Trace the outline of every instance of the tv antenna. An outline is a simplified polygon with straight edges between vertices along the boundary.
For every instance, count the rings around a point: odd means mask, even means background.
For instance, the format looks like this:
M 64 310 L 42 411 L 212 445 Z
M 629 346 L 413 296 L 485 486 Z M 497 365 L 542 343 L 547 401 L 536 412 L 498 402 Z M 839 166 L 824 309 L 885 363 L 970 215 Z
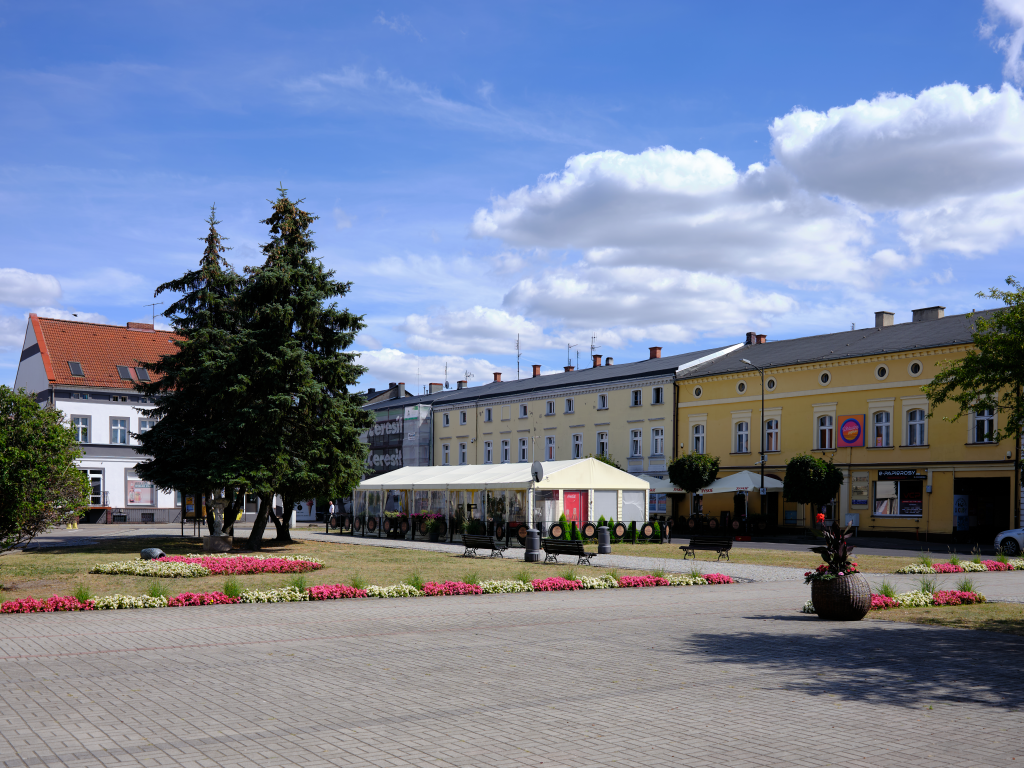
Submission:
M 445 361 L 444 378 L 444 388 L 449 389 L 450 387 L 448 379 L 448 375 L 447 373 L 448 365 Z
M 567 366 L 572 366 L 571 353 L 572 348 L 576 347 L 576 344 L 567 344 Z
M 464 374 L 467 385 L 469 380 L 474 377 L 474 374 L 467 369 L 466 369 Z
M 596 333 L 591 338 L 590 350 L 592 359 L 595 352 L 595 350 L 601 348 L 600 346 L 595 344 L 596 340 Z
M 152 318 L 151 323 L 155 326 L 155 306 L 163 304 L 165 302 L 155 302 L 153 303 L 142 305 L 151 307 L 152 311 Z
M 517 380 L 521 379 L 520 378 L 520 363 L 521 351 L 520 340 L 520 336 L 517 332 L 516 346 L 515 344 L 517 360 Z

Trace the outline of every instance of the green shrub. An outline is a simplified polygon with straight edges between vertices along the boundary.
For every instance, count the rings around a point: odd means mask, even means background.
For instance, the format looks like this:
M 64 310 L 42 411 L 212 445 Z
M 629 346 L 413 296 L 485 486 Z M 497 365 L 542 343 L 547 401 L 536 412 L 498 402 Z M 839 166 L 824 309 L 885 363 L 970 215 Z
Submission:
M 561 577 L 569 581 L 575 581 L 579 580 L 578 574 L 575 568 L 570 567 L 563 570 L 560 574 Z
M 650 571 L 650 575 L 656 577 L 661 578 L 665 578 L 667 574 L 664 568 L 659 567 Z
M 479 584 L 480 580 L 478 575 L 475 571 L 473 572 L 469 572 L 463 575 L 462 582 L 468 584 Z
M 662 534 L 661 529 L 659 522 L 653 522 L 653 529 L 652 538 L 660 538 Z
M 603 515 L 599 518 L 598 522 L 598 526 L 600 527 L 609 525 L 606 519 Z
M 512 577 L 513 579 L 521 582 L 525 584 L 529 584 L 532 583 L 532 577 L 529 571 L 525 567 L 516 572 Z
M 970 577 L 965 576 L 956 583 L 956 589 L 965 592 L 977 592 L 976 586 Z
M 922 577 L 920 581 L 920 591 L 928 594 L 932 594 L 938 589 L 938 585 L 936 579 L 931 577 Z
M 157 581 L 153 581 L 149 586 L 146 593 L 150 597 L 156 598 L 163 597 L 171 597 L 171 590 L 165 585 Z
M 243 588 L 240 582 L 233 575 L 225 581 L 222 591 L 227 597 L 237 598 L 242 594 Z
M 300 592 L 305 592 L 308 587 L 308 580 L 304 574 L 296 574 L 287 581 L 286 585 L 294 588 Z
M 424 584 L 422 577 L 418 573 L 414 572 L 405 578 L 404 582 L 410 586 L 422 591 Z
M 955 552 L 951 552 L 949 558 L 949 563 L 952 565 L 961 565 L 961 560 Z
M 72 595 L 80 602 L 84 603 L 93 598 L 93 596 L 88 586 L 80 584 L 75 587 Z
M 972 549 L 972 562 L 976 564 L 981 564 L 981 559 L 980 546 L 976 544 Z
M 897 593 L 893 585 L 888 580 L 884 579 L 878 589 L 878 594 L 882 595 L 889 598 L 895 598 Z
M 996 560 L 1001 563 L 1008 563 L 1008 558 L 1001 548 L 1000 548 L 996 555 Z
M 931 557 L 927 554 L 919 557 L 918 562 L 922 565 L 928 567 L 932 567 L 933 561 Z
M 349 580 L 349 584 L 352 588 L 357 589 L 364 589 L 368 586 L 368 582 L 364 579 L 358 574 L 354 574 Z

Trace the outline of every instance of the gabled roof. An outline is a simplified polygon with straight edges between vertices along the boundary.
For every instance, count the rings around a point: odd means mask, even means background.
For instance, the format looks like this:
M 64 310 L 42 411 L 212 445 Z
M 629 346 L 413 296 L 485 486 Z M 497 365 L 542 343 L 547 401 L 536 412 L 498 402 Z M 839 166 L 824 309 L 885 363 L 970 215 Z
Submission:
M 973 322 L 965 313 L 932 320 L 904 323 L 878 328 L 869 328 L 744 346 L 708 363 L 680 373 L 678 379 L 685 379 L 752 371 L 751 367 L 741 362 L 745 358 L 761 368 L 825 362 L 835 360 L 939 347 L 972 342 Z M 988 310 L 975 313 L 979 317 L 990 317 L 995 310 Z
M 545 390 L 567 388 L 588 385 L 598 385 L 623 380 L 670 374 L 674 374 L 679 367 L 732 348 L 727 346 L 697 351 L 617 365 L 607 365 L 527 378 L 516 381 L 495 382 L 448 392 L 434 401 L 436 407 L 466 401 L 524 395 Z
M 177 353 L 177 348 L 172 342 L 180 338 L 171 332 L 155 330 L 149 324 L 129 323 L 126 327 L 39 317 L 33 313 L 30 319 L 48 379 L 54 385 L 133 389 L 139 381 L 134 368 L 142 362 L 155 363 L 162 355 Z M 84 376 L 72 376 L 71 362 L 80 363 Z M 132 378 L 128 381 L 120 376 L 118 366 L 126 367 Z

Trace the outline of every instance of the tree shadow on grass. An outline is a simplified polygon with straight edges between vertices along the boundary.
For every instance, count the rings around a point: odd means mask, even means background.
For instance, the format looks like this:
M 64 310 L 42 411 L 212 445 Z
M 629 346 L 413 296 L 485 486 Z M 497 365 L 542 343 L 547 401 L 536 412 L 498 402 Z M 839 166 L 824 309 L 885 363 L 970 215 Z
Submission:
M 871 702 L 908 707 L 963 703 L 1010 709 L 1024 706 L 1024 692 L 1018 684 L 1017 662 L 1024 650 L 1024 638 L 988 633 L 953 631 L 908 624 L 842 623 L 822 622 L 808 617 L 809 631 L 795 631 L 791 624 L 778 632 L 698 633 L 687 638 L 681 651 L 712 662 L 748 665 L 764 671 L 759 687 L 860 702 Z

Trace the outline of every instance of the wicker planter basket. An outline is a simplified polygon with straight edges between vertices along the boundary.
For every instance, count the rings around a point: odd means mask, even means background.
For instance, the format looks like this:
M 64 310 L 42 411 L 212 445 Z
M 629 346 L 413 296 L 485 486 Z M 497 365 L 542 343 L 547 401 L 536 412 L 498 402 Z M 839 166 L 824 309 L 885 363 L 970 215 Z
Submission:
M 819 618 L 826 620 L 850 621 L 863 619 L 870 609 L 871 603 L 871 590 L 868 582 L 861 574 L 855 573 L 828 580 L 816 580 L 811 583 L 812 592 L 811 596 L 812 602 Z

